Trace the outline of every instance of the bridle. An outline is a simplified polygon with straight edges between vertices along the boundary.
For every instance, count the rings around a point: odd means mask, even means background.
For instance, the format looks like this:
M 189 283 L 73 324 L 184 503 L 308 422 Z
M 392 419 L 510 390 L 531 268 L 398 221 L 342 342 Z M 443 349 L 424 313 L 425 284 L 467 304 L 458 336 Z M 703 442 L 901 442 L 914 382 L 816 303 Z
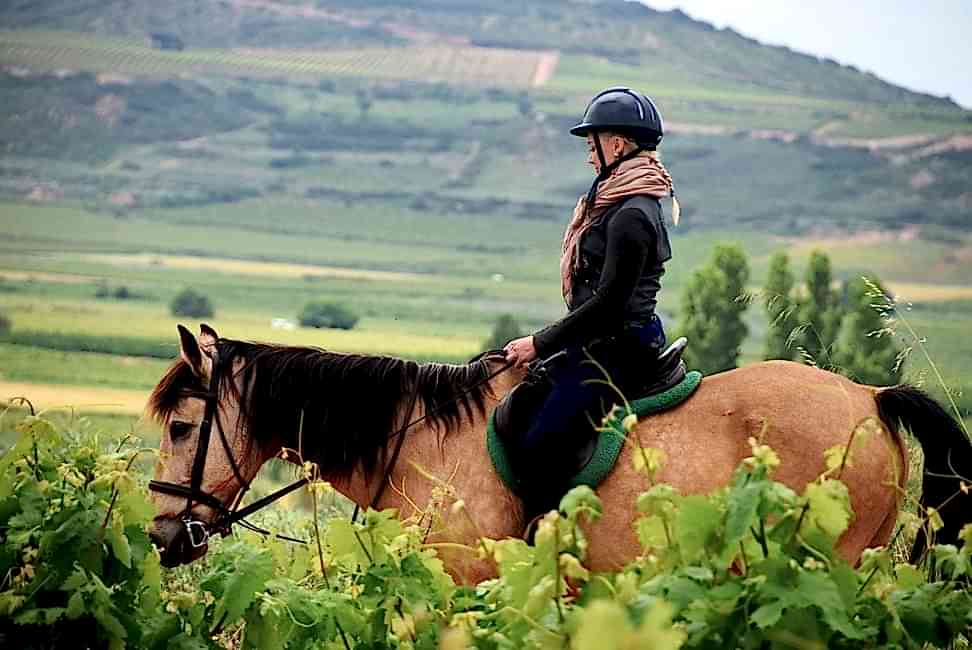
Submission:
M 288 541 L 307 544 L 306 541 L 266 530 L 249 522 L 245 518 L 309 483 L 309 478 L 303 477 L 240 509 L 240 503 L 251 485 L 242 476 L 224 432 L 218 413 L 219 387 L 225 359 L 219 354 L 218 341 L 213 347 L 213 367 L 207 390 L 183 389 L 182 394 L 186 397 L 204 399 L 205 407 L 188 486 L 165 481 L 151 480 L 149 484 L 149 491 L 186 498 L 186 505 L 180 517 L 192 548 L 199 548 L 207 544 L 211 534 L 228 535 L 233 525 L 237 524 L 265 536 L 272 536 Z M 240 489 L 231 507 L 226 507 L 216 496 L 201 489 L 213 422 Z M 420 417 L 404 425 L 388 439 L 397 437 L 396 444 L 378 490 L 371 501 L 370 507 L 374 508 L 382 495 L 398 458 L 407 430 L 513 366 L 513 362 L 507 362 L 499 369 L 460 392 L 454 399 L 428 411 Z M 219 513 L 212 525 L 194 518 L 192 512 L 194 502 L 209 506 Z M 408 415 L 414 410 L 418 395 L 417 390 L 411 398 Z M 356 520 L 359 508 L 356 504 L 351 520 Z
M 208 390 L 183 389 L 182 394 L 186 397 L 204 399 L 204 413 L 190 476 L 190 486 L 163 481 L 152 480 L 148 483 L 150 491 L 186 498 L 186 505 L 180 518 L 186 530 L 191 547 L 195 548 L 204 547 L 212 533 L 228 534 L 233 524 L 239 524 L 255 532 L 265 535 L 273 535 L 285 540 L 304 543 L 305 541 L 268 531 L 249 522 L 245 518 L 308 483 L 308 479 L 304 477 L 242 508 L 238 508 L 251 483 L 243 478 L 226 437 L 218 412 L 219 385 L 223 371 L 224 358 L 218 353 L 218 343 L 214 348 L 214 359 Z M 227 508 L 217 497 L 201 489 L 212 427 L 214 421 L 222 445 L 228 459 L 235 478 L 241 487 L 231 507 Z M 193 518 L 192 509 L 194 501 L 209 506 L 218 513 L 216 520 L 211 524 Z

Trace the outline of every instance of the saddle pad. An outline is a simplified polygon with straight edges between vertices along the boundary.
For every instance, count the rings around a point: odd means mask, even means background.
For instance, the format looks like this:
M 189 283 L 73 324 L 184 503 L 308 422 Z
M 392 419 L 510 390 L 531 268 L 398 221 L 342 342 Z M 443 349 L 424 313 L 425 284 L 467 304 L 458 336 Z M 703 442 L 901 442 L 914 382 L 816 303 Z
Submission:
M 624 430 L 621 422 L 627 414 L 622 407 L 615 407 L 614 411 L 609 417 L 606 423 L 611 430 L 601 432 L 594 452 L 590 460 L 569 482 L 570 487 L 584 485 L 595 487 L 602 481 L 614 466 L 624 442 Z M 701 382 L 703 375 L 698 371 L 690 371 L 680 383 L 665 391 L 630 402 L 631 411 L 640 417 L 675 407 L 691 396 Z M 487 423 L 487 447 L 496 472 L 510 489 L 516 492 L 516 481 L 511 464 L 502 441 L 495 430 L 492 414 Z

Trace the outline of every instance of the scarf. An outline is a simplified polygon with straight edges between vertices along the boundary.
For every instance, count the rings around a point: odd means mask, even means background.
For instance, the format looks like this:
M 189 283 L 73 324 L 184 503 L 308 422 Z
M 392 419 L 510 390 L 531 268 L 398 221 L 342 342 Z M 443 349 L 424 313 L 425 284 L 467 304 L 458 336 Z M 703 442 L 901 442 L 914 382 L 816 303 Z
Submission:
M 672 216 L 674 223 L 678 225 L 680 210 L 675 195 L 671 176 L 660 160 L 657 151 L 643 151 L 634 157 L 621 163 L 599 184 L 592 207 L 587 205 L 587 195 L 582 195 L 574 208 L 573 215 L 564 235 L 563 250 L 560 266 L 564 301 L 569 302 L 573 280 L 579 261 L 579 246 L 583 234 L 594 225 L 607 208 L 622 200 L 635 195 L 651 195 L 659 198 L 671 196 L 673 200 Z

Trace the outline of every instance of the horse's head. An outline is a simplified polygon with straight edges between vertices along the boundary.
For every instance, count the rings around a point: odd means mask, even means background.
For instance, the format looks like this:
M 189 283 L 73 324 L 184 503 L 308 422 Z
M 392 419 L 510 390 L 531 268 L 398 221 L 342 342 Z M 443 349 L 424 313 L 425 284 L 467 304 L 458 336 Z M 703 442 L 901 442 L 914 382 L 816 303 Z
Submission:
M 169 567 L 193 561 L 206 553 L 209 532 L 219 532 L 223 527 L 221 519 L 231 510 L 244 489 L 253 479 L 266 456 L 248 434 L 245 418 L 241 417 L 238 362 L 226 355 L 221 359 L 218 335 L 212 328 L 202 324 L 199 340 L 180 324 L 180 358 L 170 368 L 154 390 L 149 400 L 148 409 L 162 426 L 159 461 L 151 487 L 157 512 L 149 535 L 162 553 L 162 564 Z

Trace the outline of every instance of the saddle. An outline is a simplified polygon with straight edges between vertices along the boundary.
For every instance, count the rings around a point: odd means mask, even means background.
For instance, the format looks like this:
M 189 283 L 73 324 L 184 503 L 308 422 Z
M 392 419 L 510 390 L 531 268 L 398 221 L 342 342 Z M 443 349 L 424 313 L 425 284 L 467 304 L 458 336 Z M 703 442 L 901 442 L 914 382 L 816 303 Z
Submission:
M 496 408 L 491 419 L 491 435 L 495 435 L 495 441 L 507 451 L 504 455 L 514 454 L 522 437 L 528 429 L 553 387 L 551 372 L 564 353 L 560 352 L 545 360 L 531 364 L 524 380 L 513 389 Z M 684 336 L 674 342 L 650 364 L 645 368 L 646 384 L 634 390 L 633 397 L 646 398 L 669 391 L 683 383 L 687 374 L 682 354 L 688 342 Z M 577 476 L 588 466 L 598 449 L 601 438 L 592 431 L 590 435 L 585 437 L 583 444 L 576 448 L 570 456 L 572 460 L 571 466 L 563 468 L 566 476 Z

